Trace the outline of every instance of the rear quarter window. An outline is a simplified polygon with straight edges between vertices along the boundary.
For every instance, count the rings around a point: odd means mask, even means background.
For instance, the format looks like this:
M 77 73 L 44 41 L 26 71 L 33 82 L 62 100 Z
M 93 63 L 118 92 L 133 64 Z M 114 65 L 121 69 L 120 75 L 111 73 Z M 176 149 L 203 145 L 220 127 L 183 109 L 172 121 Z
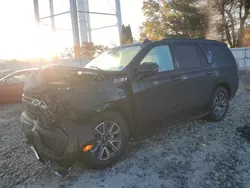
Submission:
M 220 66 L 230 65 L 234 63 L 235 61 L 233 56 L 230 50 L 226 45 L 218 44 L 206 44 L 202 45 L 202 47 L 203 49 L 208 62 L 208 63 L 212 63 L 217 65 Z

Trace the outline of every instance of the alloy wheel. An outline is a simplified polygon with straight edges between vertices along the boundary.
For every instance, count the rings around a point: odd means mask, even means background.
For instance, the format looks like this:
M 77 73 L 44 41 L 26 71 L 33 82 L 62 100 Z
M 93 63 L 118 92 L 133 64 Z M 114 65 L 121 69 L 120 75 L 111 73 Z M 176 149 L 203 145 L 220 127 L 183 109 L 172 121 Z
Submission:
M 92 155 L 98 159 L 99 160 L 108 160 L 113 157 L 120 148 L 122 142 L 122 138 L 120 126 L 116 123 L 112 121 L 104 121 L 96 126 L 94 129 L 94 134 L 96 138 L 96 146 L 92 149 L 91 150 Z
M 215 116 L 221 117 L 226 113 L 228 105 L 228 101 L 226 96 L 223 92 L 219 92 L 216 96 L 213 103 L 213 112 L 217 115 Z

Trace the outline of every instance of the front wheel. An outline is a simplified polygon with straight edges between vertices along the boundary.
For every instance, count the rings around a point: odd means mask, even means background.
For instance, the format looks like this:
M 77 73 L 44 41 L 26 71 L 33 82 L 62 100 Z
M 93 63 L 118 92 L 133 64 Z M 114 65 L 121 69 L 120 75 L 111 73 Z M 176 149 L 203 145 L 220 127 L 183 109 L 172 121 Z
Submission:
M 125 152 L 128 144 L 129 139 L 129 135 L 126 122 L 118 113 L 112 112 L 106 112 L 97 117 L 93 122 L 93 133 L 95 137 L 91 144 L 94 146 L 92 149 L 85 153 L 83 153 L 84 163 L 91 168 L 100 169 L 104 168 L 112 164 L 116 163 Z
M 209 107 L 209 116 L 210 120 L 215 121 L 219 121 L 223 119 L 227 113 L 228 112 L 229 102 L 229 97 L 228 93 L 226 89 L 222 87 L 217 87 L 213 92 L 210 100 Z

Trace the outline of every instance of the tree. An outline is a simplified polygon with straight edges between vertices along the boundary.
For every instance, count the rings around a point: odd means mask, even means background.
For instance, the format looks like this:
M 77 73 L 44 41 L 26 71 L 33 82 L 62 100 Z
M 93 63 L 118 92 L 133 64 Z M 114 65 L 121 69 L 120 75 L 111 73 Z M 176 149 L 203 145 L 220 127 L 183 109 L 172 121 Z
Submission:
M 244 37 L 243 46 L 246 47 L 250 47 L 250 27 L 249 25 L 246 29 L 245 27 L 244 33 Z
M 160 0 L 162 1 L 156 0 L 144 0 L 142 10 L 143 8 L 144 15 L 146 19 L 143 23 L 141 27 L 141 40 L 145 39 L 147 36 L 154 40 L 158 40 L 164 38 L 182 37 L 189 38 L 204 38 L 208 27 L 208 17 L 205 6 L 201 4 L 199 0 Z
M 141 40 L 143 41 L 145 38 L 150 37 L 151 40 L 157 40 L 161 39 L 165 37 L 167 33 L 165 25 L 167 24 L 163 22 L 162 23 L 163 17 L 164 17 L 166 13 L 163 12 L 163 6 L 165 6 L 168 4 L 164 2 L 159 2 L 155 0 L 144 0 L 143 3 L 142 9 L 145 17 L 145 22 L 143 22 L 141 27 L 140 28 L 141 31 L 140 36 Z
M 200 1 L 196 0 L 174 0 L 169 2 L 169 7 L 171 8 L 167 17 L 165 18 L 168 23 L 168 33 L 172 35 L 173 36 L 179 36 L 187 38 L 205 38 L 208 26 L 208 16 L 206 10 L 206 6 L 204 5 L 199 4 Z
M 122 25 L 122 33 L 121 40 L 121 44 L 129 44 L 133 43 L 133 38 L 131 28 L 129 24 L 128 26 Z
M 243 46 L 244 33 L 244 29 L 246 22 L 249 17 L 250 13 L 250 1 L 248 0 L 213 0 L 213 3 L 212 8 L 213 8 L 218 11 L 219 14 L 221 18 L 222 27 L 226 37 L 226 40 L 230 46 L 231 47 L 239 47 Z
M 91 60 L 92 59 L 97 55 L 98 55 L 107 50 L 108 48 L 108 47 L 101 45 L 96 45 L 93 43 L 83 43 L 80 48 L 80 58 L 87 59 Z M 74 57 L 74 48 L 66 48 L 64 52 L 62 53 L 61 54 L 61 58 L 66 59 L 73 59 Z

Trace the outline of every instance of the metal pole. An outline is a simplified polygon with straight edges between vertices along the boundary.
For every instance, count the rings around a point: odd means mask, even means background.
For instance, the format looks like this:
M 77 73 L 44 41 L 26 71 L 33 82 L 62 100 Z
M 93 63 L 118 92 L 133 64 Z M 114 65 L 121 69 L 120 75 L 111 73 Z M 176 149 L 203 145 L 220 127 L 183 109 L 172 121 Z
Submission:
M 87 43 L 88 41 L 88 36 L 87 23 L 86 10 L 86 4 L 85 0 L 77 0 L 78 4 L 78 14 L 80 25 L 79 24 L 80 31 L 80 35 L 81 43 Z M 84 13 L 80 13 L 80 11 L 84 11 Z
M 41 20 L 51 18 L 53 16 L 54 17 L 66 14 L 70 13 L 70 11 L 65 11 L 67 12 L 63 12 L 56 14 L 54 14 L 50 16 L 46 16 L 39 19 Z
M 55 19 L 53 15 L 54 15 L 54 9 L 53 0 L 49 0 L 50 9 L 51 23 L 51 27 L 53 32 L 57 31 L 56 30 L 55 25 Z
M 91 44 L 92 40 L 91 27 L 90 17 L 89 13 L 86 13 L 87 28 L 88 34 L 88 42 L 90 42 Z M 85 0 L 85 3 L 86 11 L 89 12 L 89 4 L 88 0 Z
M 76 59 L 80 59 L 80 44 L 79 33 L 78 22 L 77 9 L 76 0 L 69 0 L 70 2 L 70 7 L 71 19 L 73 35 L 74 45 L 74 49 L 75 57 Z
M 112 27 L 117 27 L 117 25 L 111 25 L 109 26 L 105 26 L 97 28 L 93 28 L 92 31 L 97 30 L 104 29 Z
M 112 16 L 116 16 L 116 14 L 110 13 L 96 12 L 86 11 L 78 10 L 79 13 L 87 13 L 92 14 L 103 15 Z
M 116 6 L 116 13 L 118 26 L 119 36 L 120 38 L 118 39 L 121 39 L 122 33 L 122 22 L 121 9 L 120 0 L 115 0 Z
M 34 6 L 35 19 L 37 24 L 39 25 L 40 21 L 39 8 L 38 0 L 33 0 Z

